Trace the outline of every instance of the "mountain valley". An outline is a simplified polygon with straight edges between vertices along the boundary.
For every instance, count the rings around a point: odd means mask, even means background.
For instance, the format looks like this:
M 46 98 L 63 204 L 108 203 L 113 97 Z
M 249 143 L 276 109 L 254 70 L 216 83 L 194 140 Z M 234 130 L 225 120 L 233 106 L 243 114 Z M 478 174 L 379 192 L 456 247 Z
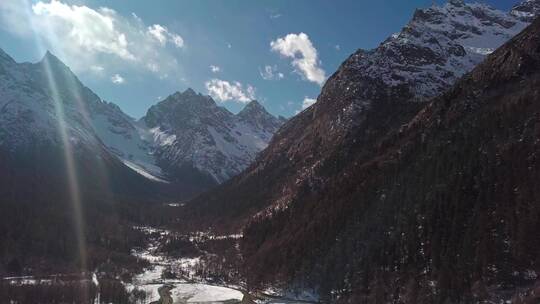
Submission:
M 288 119 L 270 114 L 258 100 L 245 101 L 241 111 L 234 114 L 211 97 L 189 89 L 174 93 L 151 106 L 139 120 L 131 117 L 115 104 L 103 100 L 79 80 L 69 67 L 49 51 L 38 63 L 18 63 L 0 49 L 0 302 L 31 303 L 115 303 L 391 303 L 416 304 L 501 303 L 528 304 L 540 302 L 540 158 L 540 6 L 540 0 L 525 0 L 506 12 L 480 3 L 451 0 L 444 4 L 416 10 L 407 25 L 371 50 L 358 49 L 324 82 L 315 103 Z

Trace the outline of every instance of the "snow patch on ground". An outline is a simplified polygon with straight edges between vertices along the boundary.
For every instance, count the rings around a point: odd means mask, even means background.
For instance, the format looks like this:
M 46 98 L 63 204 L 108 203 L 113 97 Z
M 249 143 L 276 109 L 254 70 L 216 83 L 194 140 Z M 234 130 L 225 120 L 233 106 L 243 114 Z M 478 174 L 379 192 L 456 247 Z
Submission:
M 158 288 L 165 285 L 172 287 L 171 294 L 174 302 L 187 303 L 198 303 L 202 302 L 217 303 L 232 301 L 240 302 L 243 297 L 243 293 L 238 290 L 221 286 L 217 286 L 201 283 L 193 283 L 183 279 L 166 279 L 162 278 L 162 273 L 169 267 L 178 267 L 187 271 L 190 277 L 195 276 L 194 267 L 200 263 L 201 257 L 189 258 L 172 259 L 157 253 L 159 244 L 158 239 L 154 238 L 147 249 L 133 250 L 132 254 L 138 258 L 148 260 L 152 265 L 142 273 L 134 277 L 131 283 L 126 284 L 126 289 L 130 292 L 136 289 L 143 291 L 146 295 L 146 302 L 156 301 L 160 299 Z M 149 227 L 144 227 L 136 226 L 135 229 L 142 231 L 149 235 L 158 234 L 162 237 L 172 233 L 167 230 Z
M 202 303 L 206 302 L 211 303 L 231 301 L 235 300 L 239 302 L 243 299 L 243 292 L 225 287 L 202 284 L 177 284 L 172 291 L 172 296 L 175 301 L 179 300 L 183 300 L 189 303 Z
M 176 135 L 167 133 L 168 132 L 163 131 L 158 127 L 154 127 L 156 128 L 149 129 L 149 131 L 152 136 L 155 143 L 160 146 L 169 146 L 175 143 L 176 139 Z
M 158 182 L 165 183 L 169 183 L 169 181 L 163 179 L 153 175 L 147 171 L 143 168 L 136 164 L 126 160 L 122 160 L 124 164 L 130 168 L 144 177 L 151 180 Z

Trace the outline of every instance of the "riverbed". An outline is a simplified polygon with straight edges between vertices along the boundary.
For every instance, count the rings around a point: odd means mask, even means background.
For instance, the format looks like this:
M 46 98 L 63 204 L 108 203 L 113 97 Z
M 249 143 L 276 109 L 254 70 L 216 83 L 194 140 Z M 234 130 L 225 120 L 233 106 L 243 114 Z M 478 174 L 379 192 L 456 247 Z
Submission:
M 171 233 L 167 230 L 143 227 L 139 229 L 151 236 L 149 240 L 149 246 L 141 250 L 135 250 L 131 253 L 136 257 L 150 261 L 150 266 L 144 272 L 135 276 L 130 284 L 126 284 L 126 288 L 131 292 L 136 289 L 145 293 L 145 303 L 151 303 L 161 299 L 162 303 L 224 303 L 228 304 L 241 303 L 244 298 L 244 294 L 239 288 L 235 288 L 228 286 L 218 286 L 202 282 L 196 282 L 192 279 L 193 275 L 193 267 L 198 262 L 200 257 L 175 259 L 169 258 L 161 254 L 157 251 L 161 237 Z M 164 278 L 163 274 L 166 269 L 171 266 L 183 268 L 188 275 L 187 278 L 175 279 Z
M 171 232 L 167 230 L 147 227 L 135 227 L 149 236 L 149 242 L 147 247 L 143 249 L 133 250 L 132 254 L 138 258 L 147 260 L 151 265 L 144 272 L 135 276 L 130 283 L 126 284 L 126 288 L 130 292 L 137 290 L 145 293 L 144 303 L 150 303 L 159 301 L 163 304 L 183 303 L 210 304 L 230 304 L 239 303 L 252 304 L 259 303 L 263 304 L 278 303 L 296 304 L 317 303 L 317 298 L 308 292 L 297 296 L 290 295 L 269 289 L 265 292 L 257 292 L 257 296 L 249 295 L 241 285 L 221 285 L 211 284 L 196 276 L 196 268 L 203 257 L 177 258 L 171 258 L 161 254 L 158 250 L 160 244 Z M 165 274 L 167 269 L 170 268 L 181 269 L 185 277 L 179 278 L 168 278 Z M 238 239 L 242 235 L 218 236 L 210 236 L 205 233 L 205 237 L 217 239 L 228 238 Z M 192 239 L 199 239 L 201 235 L 194 235 Z

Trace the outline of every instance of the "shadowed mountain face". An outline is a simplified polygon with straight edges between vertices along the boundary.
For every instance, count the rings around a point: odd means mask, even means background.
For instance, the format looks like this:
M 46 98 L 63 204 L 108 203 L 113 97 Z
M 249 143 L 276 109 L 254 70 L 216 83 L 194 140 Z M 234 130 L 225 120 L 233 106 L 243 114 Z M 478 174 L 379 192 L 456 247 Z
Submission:
M 455 80 L 434 87 L 432 80 L 425 81 L 434 91 L 416 90 L 407 79 L 396 85 L 384 81 L 385 64 L 379 69 L 376 61 L 370 67 L 381 74 L 363 73 L 366 67 L 360 64 L 384 53 L 386 42 L 374 51 L 360 51 L 350 57 L 327 82 L 316 104 L 289 121 L 280 129 L 255 163 L 239 176 L 191 202 L 191 212 L 219 227 L 244 230 L 242 249 L 247 268 L 246 275 L 251 284 L 278 283 L 317 287 L 323 297 L 348 303 L 372 303 L 391 302 L 397 299 L 405 303 L 423 303 L 493 301 L 510 298 L 517 292 L 533 288 L 540 270 L 537 254 L 540 250 L 540 240 L 535 232 L 540 228 L 540 201 L 535 192 L 539 185 L 540 164 L 537 159 L 540 137 L 538 130 L 540 62 L 540 20 L 489 56 L 487 60 L 461 79 L 446 93 L 432 100 L 426 98 L 446 90 Z M 443 9 L 461 11 L 469 7 L 475 16 L 491 15 L 461 1 L 452 1 Z M 423 67 L 423 63 L 405 61 L 408 68 Z M 427 10 L 439 18 L 441 8 Z M 504 28 L 512 28 L 510 24 L 497 19 Z M 463 75 L 469 69 L 463 68 L 453 76 Z M 537 1 L 526 1 L 527 5 L 538 5 Z M 518 15 L 516 9 L 505 17 Z
M 91 115 L 103 108 L 114 108 L 104 102 L 80 82 L 70 69 L 53 55 L 48 52 L 40 62 L 34 64 L 26 63 L 18 64 L 3 52 L 0 61 L 1 80 L 0 91 L 0 150 L 6 165 L 16 171 L 18 162 L 25 168 L 33 168 L 33 173 L 28 176 L 29 180 L 44 178 L 48 176 L 65 176 L 69 175 L 67 166 L 76 166 L 72 175 L 90 182 L 80 182 L 81 191 L 95 191 L 94 186 L 100 184 L 101 192 L 109 195 L 124 194 L 122 188 L 129 188 L 130 181 L 146 186 L 138 189 L 149 188 L 133 195 L 139 195 L 146 191 L 152 191 L 153 183 L 122 164 L 103 144 L 92 125 Z M 117 190 L 114 185 L 121 186 Z M 21 186 L 26 184 L 21 180 Z M 11 191 L 9 187 L 5 191 Z
M 161 185 L 142 176 L 126 166 L 108 150 L 97 135 L 91 123 L 90 113 L 110 106 L 81 84 L 66 66 L 48 52 L 39 63 L 16 63 L 7 55 L 0 51 L 0 203 L 2 211 L 0 215 L 0 246 L 2 253 L 0 260 L 0 275 L 19 275 L 23 273 L 52 273 L 76 271 L 83 265 L 91 268 L 113 256 L 122 256 L 129 260 L 129 249 L 133 240 L 129 227 L 120 224 L 119 215 L 121 209 L 136 210 L 141 204 L 162 200 L 161 193 L 166 193 Z M 87 243 L 86 259 L 80 256 L 78 244 Z
M 534 288 L 540 266 L 540 240 L 536 232 L 540 227 L 540 200 L 535 189 L 539 189 L 540 167 L 539 153 L 540 81 L 540 22 L 536 22 L 527 30 L 490 56 L 487 61 L 457 83 L 449 92 L 434 100 L 411 120 L 400 128 L 390 128 L 389 132 L 370 144 L 374 153 L 369 157 L 364 144 L 352 141 L 326 160 L 323 173 L 318 175 L 321 184 L 305 184 L 286 208 L 274 209 L 252 219 L 244 231 L 243 253 L 255 282 L 262 282 L 291 277 L 320 286 L 323 295 L 337 294 L 353 303 L 363 302 L 372 303 L 400 298 L 405 303 L 464 302 L 508 299 L 520 291 Z M 387 126 L 376 119 L 370 122 L 369 127 L 379 130 Z M 388 111 L 387 107 L 377 107 L 378 113 Z M 365 138 L 365 133 L 361 132 L 352 138 Z M 529 294 L 531 304 L 539 299 Z

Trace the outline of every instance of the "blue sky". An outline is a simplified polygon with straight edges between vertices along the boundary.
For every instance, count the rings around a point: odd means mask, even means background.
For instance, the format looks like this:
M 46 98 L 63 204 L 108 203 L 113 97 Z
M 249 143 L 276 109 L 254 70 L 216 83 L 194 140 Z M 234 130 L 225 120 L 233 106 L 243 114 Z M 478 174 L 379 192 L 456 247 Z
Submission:
M 300 110 L 305 99 L 316 98 L 321 88 L 322 79 L 331 75 L 343 60 L 358 48 L 372 48 L 406 24 L 416 8 L 431 6 L 432 0 L 348 0 L 328 1 L 294 0 L 259 1 L 237 0 L 149 1 L 141 0 L 119 1 L 81 0 L 41 1 L 2 0 L 0 4 L 0 47 L 19 61 L 38 61 L 48 48 L 73 69 L 83 82 L 105 100 L 115 102 L 128 114 L 138 118 L 144 115 L 148 107 L 176 91 L 182 91 L 189 87 L 205 94 L 211 93 L 218 102 L 234 112 L 239 111 L 250 98 L 257 98 L 273 114 L 290 117 Z M 484 2 L 506 11 L 518 1 L 510 0 L 490 0 Z

